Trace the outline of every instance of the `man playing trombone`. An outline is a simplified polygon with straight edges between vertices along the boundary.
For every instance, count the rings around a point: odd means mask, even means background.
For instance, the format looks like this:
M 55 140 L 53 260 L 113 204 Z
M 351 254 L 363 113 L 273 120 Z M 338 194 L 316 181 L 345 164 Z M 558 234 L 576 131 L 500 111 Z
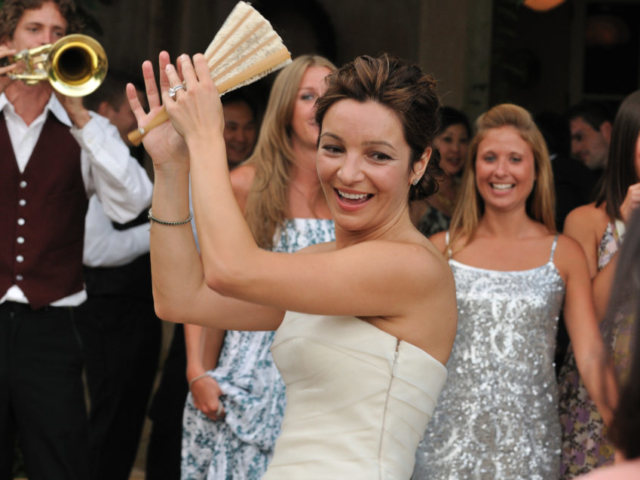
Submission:
M 129 221 L 150 203 L 151 184 L 145 172 L 130 155 L 116 128 L 105 119 L 84 109 L 81 98 L 54 93 L 48 81 L 29 86 L 6 75 L 21 70 L 21 64 L 0 66 L 0 480 L 10 479 L 15 435 L 19 440 L 29 479 L 89 479 L 87 422 L 82 379 L 83 354 L 74 323 L 74 307 L 85 301 L 82 267 L 84 220 L 89 196 L 97 193 L 109 218 L 118 222 Z M 25 49 L 53 43 L 67 34 L 79 30 L 73 0 L 5 0 L 0 13 L 0 62 Z

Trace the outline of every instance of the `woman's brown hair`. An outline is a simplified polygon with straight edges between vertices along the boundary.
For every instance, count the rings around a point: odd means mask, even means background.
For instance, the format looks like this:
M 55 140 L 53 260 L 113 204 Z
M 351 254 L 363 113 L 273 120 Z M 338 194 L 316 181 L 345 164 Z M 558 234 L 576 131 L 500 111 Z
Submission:
M 615 118 L 611 136 L 611 140 L 607 162 L 605 169 L 602 188 L 596 200 L 596 206 L 606 203 L 606 211 L 611 220 L 622 219 L 620 208 L 626 196 L 630 186 L 640 182 L 640 178 L 635 166 L 636 148 L 640 134 L 640 90 L 629 95 L 622 103 Z
M 515 128 L 533 152 L 535 164 L 536 180 L 533 189 L 526 202 L 526 212 L 529 217 L 543 224 L 552 232 L 556 232 L 555 219 L 555 195 L 553 183 L 553 175 L 547 147 L 543 137 L 529 112 L 523 108 L 512 104 L 503 104 L 494 107 L 479 117 L 476 123 L 477 132 L 470 145 L 468 158 L 466 160 L 459 199 L 450 224 L 451 237 L 449 245 L 454 246 L 458 240 L 465 238 L 465 244 L 470 242 L 475 234 L 479 223 L 484 213 L 484 202 L 478 192 L 476 185 L 476 159 L 479 145 L 490 130 L 509 126 Z M 456 246 L 456 250 L 462 249 L 464 245 Z
M 67 28 L 65 34 L 77 33 L 81 31 L 83 25 L 76 11 L 76 6 L 73 0 L 5 0 L 0 11 L 0 41 L 3 42 L 12 39 L 16 28 L 25 11 L 40 9 L 44 4 L 49 2 L 54 4 L 58 9 L 61 15 L 67 21 Z
M 288 217 L 288 197 L 291 165 L 294 161 L 294 154 L 291 142 L 291 124 L 297 95 L 302 78 L 306 70 L 311 67 L 325 67 L 332 71 L 336 68 L 328 59 L 314 55 L 304 55 L 297 58 L 288 66 L 280 72 L 273 85 L 254 152 L 245 163 L 255 168 L 255 176 L 247 200 L 245 212 L 247 222 L 258 245 L 266 249 L 272 248 L 275 233 Z

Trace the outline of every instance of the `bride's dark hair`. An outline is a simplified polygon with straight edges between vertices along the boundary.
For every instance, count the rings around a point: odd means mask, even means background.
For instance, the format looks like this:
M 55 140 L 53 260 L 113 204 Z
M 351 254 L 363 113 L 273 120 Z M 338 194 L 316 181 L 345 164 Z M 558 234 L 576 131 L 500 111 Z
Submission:
M 427 147 L 431 147 L 439 127 L 439 111 L 441 106 L 436 90 L 436 82 L 431 75 L 424 74 L 419 67 L 399 58 L 386 54 L 377 58 L 362 56 L 331 74 L 327 79 L 327 91 L 317 102 L 316 120 L 322 131 L 323 118 L 330 107 L 341 100 L 350 99 L 360 102 L 373 101 L 389 108 L 396 113 L 402 125 L 405 139 L 411 149 L 410 167 L 420 159 Z M 439 166 L 438 155 L 433 154 L 424 175 L 417 185 L 411 186 L 409 200 L 422 199 L 436 192 L 438 187 L 436 178 L 443 174 Z

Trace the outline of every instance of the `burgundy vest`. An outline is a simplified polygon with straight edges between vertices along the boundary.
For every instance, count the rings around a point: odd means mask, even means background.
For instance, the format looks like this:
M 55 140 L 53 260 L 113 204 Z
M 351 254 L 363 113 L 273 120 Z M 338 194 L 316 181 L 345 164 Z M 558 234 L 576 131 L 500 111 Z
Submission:
M 82 261 L 85 218 L 88 202 L 81 171 L 80 147 L 69 131 L 69 127 L 58 121 L 52 113 L 48 115 L 37 143 L 24 172 L 20 173 L 8 133 L 4 116 L 0 111 L 0 299 L 14 283 L 22 290 L 34 310 L 83 290 L 83 278 Z

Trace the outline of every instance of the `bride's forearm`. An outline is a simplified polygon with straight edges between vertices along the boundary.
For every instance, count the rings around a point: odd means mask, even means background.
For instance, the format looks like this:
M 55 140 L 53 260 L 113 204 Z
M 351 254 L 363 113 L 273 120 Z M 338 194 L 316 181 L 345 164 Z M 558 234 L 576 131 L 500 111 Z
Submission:
M 229 177 L 224 141 L 221 136 L 216 135 L 201 142 L 190 142 L 189 149 L 191 154 L 192 190 L 194 211 L 206 281 L 209 286 L 215 290 L 225 293 L 229 285 L 240 280 L 239 276 L 251 266 L 251 257 L 260 251 L 257 246 L 235 197 Z
M 196 296 L 203 283 L 203 271 L 190 224 L 176 225 L 166 225 L 151 221 L 151 261 L 155 308 L 161 319 L 177 322 L 189 321 L 189 308 L 192 303 L 190 299 Z M 152 209 L 153 217 L 164 222 L 181 222 L 189 218 L 189 167 L 183 166 L 178 168 L 156 169 Z

